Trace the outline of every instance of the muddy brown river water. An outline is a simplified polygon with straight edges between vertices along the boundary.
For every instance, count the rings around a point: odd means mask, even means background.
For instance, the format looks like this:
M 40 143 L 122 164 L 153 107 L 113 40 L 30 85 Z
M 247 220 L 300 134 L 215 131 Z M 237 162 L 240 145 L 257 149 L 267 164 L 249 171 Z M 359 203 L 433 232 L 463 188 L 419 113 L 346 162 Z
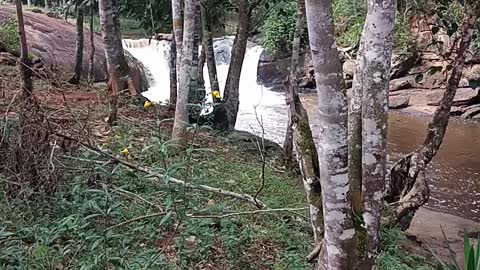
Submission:
M 480 122 L 465 122 L 452 117 L 443 143 L 439 151 L 427 169 L 427 177 L 431 191 L 431 197 L 427 205 L 428 208 L 455 215 L 480 222 Z M 411 114 L 399 112 L 390 112 L 389 117 L 388 145 L 389 159 L 393 162 L 419 147 L 423 142 L 431 116 Z M 261 116 L 265 130 L 265 137 L 279 143 L 283 143 L 287 118 L 286 106 L 282 103 L 284 99 L 283 95 L 270 92 L 256 109 L 257 114 Z M 245 107 L 240 109 L 239 121 L 236 128 L 250 131 L 255 130 L 260 136 L 260 130 L 255 122 L 255 109 Z M 316 95 L 304 95 L 302 99 L 311 119 L 316 118 Z

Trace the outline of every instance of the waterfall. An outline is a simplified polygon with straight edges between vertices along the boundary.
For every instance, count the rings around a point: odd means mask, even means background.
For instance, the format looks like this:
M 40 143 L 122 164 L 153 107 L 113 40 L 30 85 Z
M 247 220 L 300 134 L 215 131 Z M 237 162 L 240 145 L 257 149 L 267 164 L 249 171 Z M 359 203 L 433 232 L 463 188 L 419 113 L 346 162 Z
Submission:
M 278 142 L 284 141 L 283 140 L 287 119 L 287 115 L 284 94 L 273 92 L 266 88 L 257 84 L 257 72 L 260 56 L 264 49 L 261 46 L 249 43 L 247 49 L 242 68 L 242 72 L 240 80 L 239 99 L 240 101 L 239 112 L 236 125 L 236 129 L 248 131 L 256 133 L 261 137 L 261 130 L 258 120 L 262 122 L 266 131 L 265 138 Z M 170 79 L 169 71 L 170 51 L 170 43 L 167 41 L 162 41 L 143 39 L 138 40 L 123 40 L 124 48 L 145 65 L 151 75 L 150 82 L 151 86 L 148 91 L 141 94 L 152 101 L 159 102 L 164 102 L 169 99 Z M 219 38 L 214 40 L 214 47 L 220 91 L 222 95 L 227 77 L 234 37 L 230 37 Z M 204 67 L 204 75 L 206 92 L 210 94 L 210 84 L 208 75 L 207 64 Z M 207 100 L 211 101 L 211 96 L 209 95 Z

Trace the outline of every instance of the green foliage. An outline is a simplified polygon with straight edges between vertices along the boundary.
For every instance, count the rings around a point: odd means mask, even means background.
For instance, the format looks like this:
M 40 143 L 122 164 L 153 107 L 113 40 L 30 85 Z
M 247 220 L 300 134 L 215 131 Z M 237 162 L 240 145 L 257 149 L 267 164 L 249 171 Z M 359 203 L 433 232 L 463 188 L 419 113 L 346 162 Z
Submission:
M 139 23 L 136 27 L 138 27 L 151 34 L 161 32 L 171 32 L 171 1 L 163 0 L 139 0 L 133 1 L 123 0 L 119 0 L 119 4 L 120 12 L 123 18 L 133 19 Z M 122 24 L 122 31 L 131 33 L 132 28 L 125 29 Z
M 466 231 L 464 233 L 464 268 L 460 267 L 460 265 L 456 258 L 455 254 L 451 248 L 447 238 L 442 228 L 442 233 L 444 237 L 445 241 L 450 252 L 452 263 L 447 263 L 436 255 L 433 251 L 431 251 L 434 255 L 437 261 L 442 268 L 442 270 L 476 270 L 480 269 L 480 237 L 478 240 L 476 245 L 470 242 L 470 240 Z
M 406 240 L 406 238 L 403 232 L 397 229 L 384 229 L 382 234 L 383 238 L 383 242 L 382 251 L 380 255 L 377 260 L 377 265 L 378 269 L 389 270 L 438 270 L 435 265 L 425 259 L 425 258 L 413 255 L 408 254 L 402 250 L 400 243 L 401 241 Z
M 20 51 L 19 50 L 20 43 L 18 35 L 18 24 L 16 18 L 12 18 L 8 20 L 4 23 L 5 24 L 0 25 L 0 46 L 5 46 L 5 48 L 4 49 L 10 52 Z
M 337 37 L 337 42 L 340 46 L 345 47 L 354 46 L 358 45 L 363 31 L 363 27 L 367 10 L 366 1 L 362 0 L 334 0 L 333 10 Z
M 296 1 L 290 1 L 279 7 L 272 12 L 267 18 L 262 28 L 263 32 L 263 44 L 266 49 L 272 53 L 276 53 L 284 51 L 290 51 L 292 42 L 295 30 L 297 9 Z

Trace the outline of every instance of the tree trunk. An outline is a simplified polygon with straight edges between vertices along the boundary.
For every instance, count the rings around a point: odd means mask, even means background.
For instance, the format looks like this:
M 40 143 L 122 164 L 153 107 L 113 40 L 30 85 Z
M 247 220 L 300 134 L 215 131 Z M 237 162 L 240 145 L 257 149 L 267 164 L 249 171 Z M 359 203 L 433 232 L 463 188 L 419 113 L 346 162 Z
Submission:
M 215 119 L 214 121 L 217 128 L 227 131 L 233 131 L 235 126 L 239 107 L 239 95 L 240 77 L 246 50 L 249 25 L 249 14 L 247 10 L 247 5 L 245 0 L 237 0 L 238 16 L 238 24 L 237 31 L 233 45 L 230 63 L 227 77 L 224 92 L 224 103 L 218 106 L 214 112 L 215 114 Z
M 110 117 L 108 121 L 112 126 L 115 122 L 117 109 L 116 110 L 118 92 L 128 88 L 132 88 L 132 84 L 129 75 L 129 68 L 124 53 L 121 39 L 120 26 L 117 8 L 115 4 L 115 0 L 99 0 L 99 13 L 102 32 L 102 37 L 104 42 L 107 62 L 107 64 L 110 76 L 110 88 L 112 97 L 111 100 L 111 108 Z M 134 88 L 130 93 L 137 92 Z
M 188 112 L 189 116 L 189 121 L 194 123 L 198 122 L 202 109 L 202 103 L 205 98 L 205 90 L 203 78 L 200 78 L 201 73 L 203 77 L 203 65 L 200 69 L 200 63 L 202 59 L 200 59 L 202 55 L 199 55 L 199 50 L 202 40 L 202 27 L 200 9 L 200 4 L 196 1 L 195 16 L 194 45 L 193 46 L 190 81 L 189 100 Z
M 173 82 L 171 79 L 170 100 L 170 107 L 175 110 L 178 97 L 178 88 L 179 74 L 182 54 L 183 32 L 183 15 L 182 0 L 172 0 L 172 20 L 174 40 L 174 45 L 172 50 L 171 55 L 175 54 L 175 57 L 172 57 L 171 61 L 175 61 L 175 71 L 172 71 L 171 67 L 170 77 L 172 78 L 173 75 L 177 76 Z M 172 87 L 175 87 L 177 90 L 173 91 Z M 175 82 L 175 85 L 172 83 Z
M 94 57 L 95 53 L 94 34 L 95 36 L 94 27 L 94 11 L 93 2 L 90 7 L 90 19 L 89 23 L 90 31 L 90 49 L 91 47 L 89 61 L 88 82 L 93 83 L 94 79 L 93 68 L 94 70 Z
M 203 70 L 206 62 L 206 49 L 202 44 L 202 46 L 199 57 L 198 64 L 198 82 L 199 88 L 204 89 L 205 89 L 205 85 L 204 76 Z
M 201 4 L 202 27 L 203 29 L 203 45 L 202 45 L 205 49 L 207 66 L 208 68 L 209 78 L 211 91 L 221 91 L 219 86 L 217 73 L 215 56 L 214 52 L 213 39 L 211 27 L 211 19 L 208 12 L 206 5 L 206 1 L 204 0 Z M 216 100 L 214 96 L 214 102 L 218 102 L 221 100 Z
M 33 88 L 31 76 L 31 62 L 29 58 L 27 42 L 25 33 L 24 24 L 23 12 L 22 7 L 22 0 L 16 0 L 16 8 L 18 24 L 18 30 L 20 42 L 20 60 L 17 66 L 22 79 L 22 99 L 27 101 L 31 100 Z
M 188 113 L 187 106 L 189 94 L 193 54 L 195 24 L 196 4 L 196 0 L 185 0 L 185 13 L 182 52 L 179 74 L 179 84 L 175 115 L 172 138 L 175 142 L 181 145 L 185 145 L 187 141 L 188 131 L 187 133 L 188 117 Z
M 320 167 L 320 178 L 322 190 L 325 232 L 324 248 L 325 254 L 322 258 L 318 268 L 332 270 L 342 269 L 348 270 L 353 269 L 354 261 L 353 257 L 354 251 L 355 233 L 351 216 L 350 202 L 348 196 L 349 187 L 348 170 L 347 118 L 348 108 L 342 70 L 335 38 L 333 19 L 332 0 L 306 0 L 307 23 L 309 32 L 310 45 L 317 87 L 319 117 L 317 122 L 319 126 L 317 148 Z
M 320 179 L 320 172 L 317 152 L 310 127 L 307 112 L 303 106 L 298 94 L 298 87 L 299 75 L 298 71 L 301 41 L 304 27 L 304 18 L 305 0 L 298 0 L 298 5 L 296 25 L 292 47 L 292 53 L 289 84 L 286 89 L 287 102 L 289 106 L 289 111 L 292 134 L 292 145 L 294 145 L 297 160 L 301 171 L 308 204 L 309 204 L 312 227 L 314 234 L 314 241 L 316 247 L 321 245 L 324 231 L 322 201 Z M 317 253 L 311 257 L 318 257 Z M 293 148 L 291 153 L 293 156 Z
M 380 247 L 380 222 L 383 211 L 383 200 L 386 183 L 387 139 L 388 102 L 394 23 L 395 25 L 396 0 L 368 0 L 368 10 L 364 32 L 362 37 L 364 45 L 361 63 L 362 69 L 357 75 L 364 77 L 357 81 L 362 81 L 363 96 L 362 101 L 362 166 L 363 218 L 367 233 L 363 258 L 363 269 L 371 269 Z
M 476 3 L 474 8 L 465 3 L 464 21 L 462 25 L 462 30 L 460 46 L 457 52 L 454 67 L 447 82 L 447 87 L 443 97 L 439 105 L 434 114 L 432 122 L 428 126 L 426 138 L 423 144 L 420 148 L 406 156 L 396 163 L 391 172 L 389 190 L 385 200 L 389 203 L 394 203 L 395 207 L 385 219 L 385 223 L 391 226 L 397 225 L 404 229 L 408 228 L 414 215 L 418 208 L 426 203 L 429 198 L 429 188 L 424 173 L 426 167 L 436 154 L 441 145 L 449 122 L 451 106 L 457 90 L 459 82 L 462 76 L 466 56 L 471 43 L 475 24 L 480 13 L 480 5 Z
M 174 37 L 174 39 L 171 43 L 171 49 L 169 66 L 170 68 L 170 92 L 169 105 L 169 109 L 174 110 L 175 110 L 176 103 L 177 99 L 177 55 L 176 44 L 176 40 Z
M 44 4 L 46 9 L 51 9 L 51 0 L 45 0 Z
M 76 47 L 76 60 L 75 64 L 74 75 L 70 78 L 69 83 L 76 84 L 78 84 L 81 78 L 83 62 L 84 37 L 84 16 L 83 7 L 81 6 L 77 6 L 77 11 L 76 26 L 77 30 Z

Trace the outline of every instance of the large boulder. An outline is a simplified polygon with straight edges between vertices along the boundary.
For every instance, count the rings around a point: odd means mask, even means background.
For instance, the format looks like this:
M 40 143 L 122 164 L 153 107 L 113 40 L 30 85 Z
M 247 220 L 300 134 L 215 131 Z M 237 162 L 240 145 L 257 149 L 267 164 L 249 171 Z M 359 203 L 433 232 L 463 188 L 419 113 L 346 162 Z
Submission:
M 388 105 L 389 109 L 402 109 L 408 107 L 409 103 L 409 99 L 408 97 L 400 96 L 394 96 L 389 98 L 389 103 Z
M 480 114 L 480 104 L 476 104 L 478 105 L 475 105 L 468 107 L 465 111 L 461 116 L 462 119 L 469 119 L 474 117 L 475 116 Z
M 345 78 L 353 78 L 354 74 L 355 74 L 356 66 L 356 61 L 354 60 L 348 59 L 350 60 L 346 60 L 343 64 L 343 70 Z
M 25 29 L 29 52 L 42 63 L 43 67 L 52 69 L 61 70 L 73 73 L 75 64 L 76 42 L 76 27 L 73 23 L 44 14 L 24 11 Z M 95 49 L 93 71 L 94 81 L 104 81 L 108 79 L 107 67 L 103 41 L 99 33 L 94 33 L 94 45 Z M 146 74 L 143 65 L 134 58 L 127 55 L 127 59 L 132 70 L 131 76 L 138 91 L 146 90 L 148 86 L 146 83 Z M 89 29 L 84 29 L 84 40 L 83 75 L 86 79 L 88 75 L 88 62 L 92 49 L 90 45 L 90 33 Z M 16 17 L 16 11 L 14 6 L 10 5 L 0 5 L 0 25 L 11 19 Z
M 257 83 L 258 83 L 266 87 L 270 87 L 272 91 L 284 91 L 284 80 L 288 77 L 289 73 L 289 69 L 291 61 L 291 57 L 286 55 L 274 56 L 270 54 L 267 50 L 264 50 L 260 56 L 257 73 Z
M 396 79 L 391 80 L 389 88 L 391 92 L 392 92 L 409 88 L 413 87 L 412 86 L 412 81 L 415 79 L 411 76 L 407 77 L 404 77 Z
M 453 101 L 452 106 L 459 106 L 475 104 L 479 99 L 479 89 L 465 88 L 458 88 L 455 96 Z M 429 105 L 438 106 L 440 103 L 443 97 L 443 92 L 434 92 L 436 93 L 431 93 L 426 96 L 427 100 L 427 105 Z

